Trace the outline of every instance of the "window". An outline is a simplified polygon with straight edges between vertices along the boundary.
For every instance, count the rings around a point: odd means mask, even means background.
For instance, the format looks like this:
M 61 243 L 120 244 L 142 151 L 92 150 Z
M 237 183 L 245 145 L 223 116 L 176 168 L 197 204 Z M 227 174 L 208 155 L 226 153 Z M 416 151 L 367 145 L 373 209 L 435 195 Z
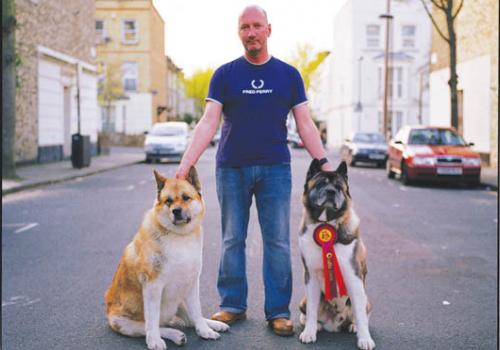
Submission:
M 137 63 L 135 62 L 124 62 L 122 66 L 122 71 L 123 87 L 124 91 L 137 91 L 137 80 L 138 72 Z
M 366 46 L 369 48 L 379 48 L 379 44 L 380 26 L 378 25 L 367 25 L 366 28 Z
M 403 96 L 403 72 L 402 67 L 390 67 L 389 69 L 388 84 L 388 89 L 389 97 L 393 97 L 402 98 Z
M 411 48 L 415 47 L 415 41 L 416 29 L 415 25 L 403 25 L 402 28 L 402 43 L 404 48 Z
M 103 42 L 105 37 L 104 22 L 103 20 L 97 20 L 95 21 L 95 25 L 96 39 L 97 43 L 99 43 Z
M 391 111 L 389 112 L 390 116 L 390 120 L 391 120 L 393 135 L 396 131 L 397 133 L 401 128 L 403 124 L 403 112 L 401 111 Z
M 137 22 L 134 20 L 123 20 L 122 23 L 122 42 L 125 44 L 134 44 L 138 42 L 138 29 Z

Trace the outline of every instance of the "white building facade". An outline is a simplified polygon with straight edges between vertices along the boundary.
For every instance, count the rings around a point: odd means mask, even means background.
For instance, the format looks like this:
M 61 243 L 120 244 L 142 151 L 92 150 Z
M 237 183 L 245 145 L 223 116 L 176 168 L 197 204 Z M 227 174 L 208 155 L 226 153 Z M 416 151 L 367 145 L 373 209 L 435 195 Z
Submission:
M 336 15 L 334 25 L 334 38 L 331 65 L 328 70 L 328 81 L 325 85 L 325 100 L 330 102 L 331 108 L 326 107 L 328 144 L 332 146 L 338 146 L 353 132 L 383 132 L 384 60 L 386 29 L 386 20 L 378 17 L 386 12 L 387 0 L 349 0 Z M 389 61 L 388 106 L 391 135 L 395 134 L 400 127 L 406 124 L 424 124 L 429 122 L 429 94 L 428 83 L 431 40 L 431 23 L 420 1 L 391 0 L 391 15 Z

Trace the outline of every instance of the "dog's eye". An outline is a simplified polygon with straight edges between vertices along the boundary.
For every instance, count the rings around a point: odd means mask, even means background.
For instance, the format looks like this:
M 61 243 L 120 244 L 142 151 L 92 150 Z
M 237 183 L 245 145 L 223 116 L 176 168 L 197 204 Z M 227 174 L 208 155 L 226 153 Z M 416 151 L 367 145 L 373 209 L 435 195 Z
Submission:
M 341 191 L 342 190 L 342 186 L 338 184 L 337 184 L 334 186 L 336 190 Z
M 168 197 L 166 201 L 166 203 L 169 207 L 173 202 L 173 199 L 169 197 Z
M 182 198 L 184 201 L 188 201 L 192 198 L 187 195 L 183 194 L 182 197 Z

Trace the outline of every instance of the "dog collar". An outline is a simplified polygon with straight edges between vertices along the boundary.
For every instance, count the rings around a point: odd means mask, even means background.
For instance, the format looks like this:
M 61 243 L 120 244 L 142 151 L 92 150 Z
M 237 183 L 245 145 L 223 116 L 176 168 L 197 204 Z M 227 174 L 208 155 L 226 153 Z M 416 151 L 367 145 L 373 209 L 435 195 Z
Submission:
M 337 238 L 337 235 L 334 227 L 327 223 L 322 223 L 315 228 L 313 236 L 315 241 L 322 249 L 323 266 L 325 285 L 325 299 L 330 300 L 334 297 L 347 295 L 344 280 L 338 262 L 334 248 L 334 244 Z M 338 285 L 338 291 L 336 290 Z

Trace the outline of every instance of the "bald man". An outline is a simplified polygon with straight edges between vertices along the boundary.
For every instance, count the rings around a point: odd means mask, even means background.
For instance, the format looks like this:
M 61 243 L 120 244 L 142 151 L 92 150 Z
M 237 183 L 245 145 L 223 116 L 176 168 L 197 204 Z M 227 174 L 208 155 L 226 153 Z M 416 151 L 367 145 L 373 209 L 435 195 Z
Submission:
M 216 177 L 217 193 L 221 211 L 222 237 L 222 248 L 217 285 L 220 297 L 220 310 L 211 318 L 230 324 L 246 318 L 248 288 L 246 274 L 245 244 L 246 240 L 250 206 L 255 198 L 263 243 L 263 273 L 265 292 L 264 312 L 269 325 L 276 334 L 289 337 L 294 332 L 289 310 L 292 288 L 289 229 L 291 184 L 290 155 L 287 143 L 287 114 L 292 111 L 301 138 L 311 157 L 320 159 L 322 170 L 332 171 L 318 131 L 310 116 L 303 82 L 299 72 L 293 67 L 269 54 L 267 44 L 272 31 L 266 12 L 260 7 L 254 5 L 244 8 L 238 19 L 238 33 L 244 48 L 244 55 L 218 68 L 212 77 L 204 113 L 195 129 L 192 142 L 185 153 L 175 175 L 180 179 L 186 176 L 191 166 L 195 165 L 215 134 L 223 113 L 224 119 L 216 159 Z

